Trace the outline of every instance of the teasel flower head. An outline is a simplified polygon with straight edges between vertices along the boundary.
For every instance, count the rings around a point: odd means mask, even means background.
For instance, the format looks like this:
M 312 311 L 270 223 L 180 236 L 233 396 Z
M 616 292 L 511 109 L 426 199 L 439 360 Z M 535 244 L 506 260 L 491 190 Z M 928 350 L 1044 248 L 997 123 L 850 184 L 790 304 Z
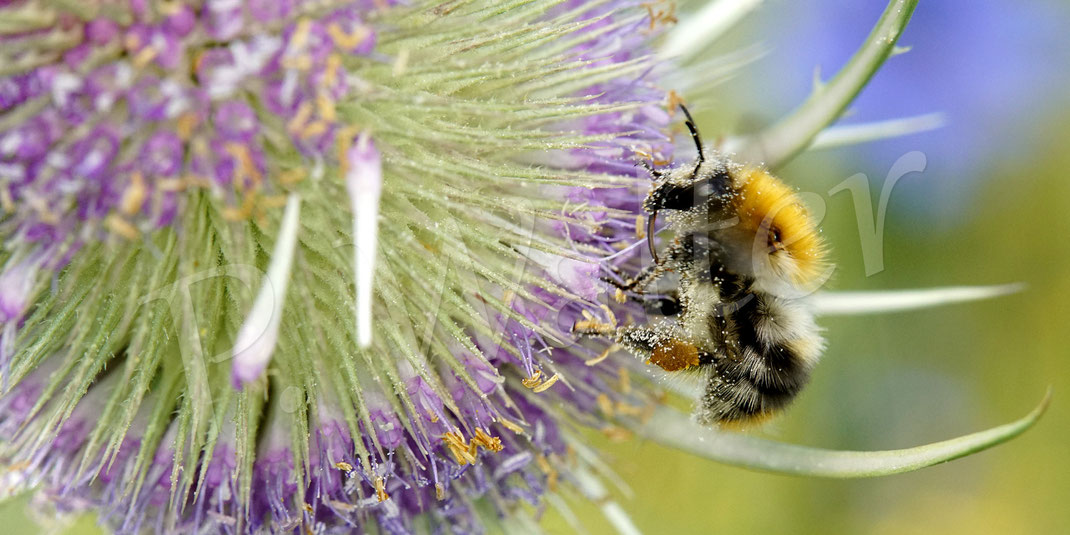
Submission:
M 440 525 L 465 534 L 502 522 L 534 528 L 547 497 L 567 486 L 603 503 L 608 518 L 622 530 L 632 529 L 619 506 L 605 499 L 608 472 L 578 434 L 586 426 L 618 438 L 641 434 L 673 442 L 671 428 L 688 420 L 662 404 L 662 389 L 643 364 L 592 341 L 578 343 L 568 330 L 577 321 L 611 322 L 642 311 L 615 301 L 600 280 L 609 265 L 641 249 L 640 203 L 650 180 L 636 161 L 672 159 L 673 83 L 698 91 L 715 82 L 685 64 L 716 32 L 662 36 L 676 21 L 673 3 L 579 2 L 201 1 L 62 2 L 19 0 L 0 4 L 0 238 L 0 457 L 7 465 L 4 492 L 33 488 L 59 509 L 93 509 L 116 532 L 423 532 Z M 805 147 L 886 57 L 914 3 L 892 2 L 892 16 L 861 76 L 764 140 L 737 140 L 739 153 L 772 163 Z M 727 436 L 707 457 L 762 468 L 824 466 L 811 450 L 779 450 L 759 441 L 739 447 Z M 728 26 L 751 2 L 721 2 L 695 19 Z M 1027 423 L 956 447 L 953 452 L 1006 440 Z M 832 295 L 826 307 L 851 308 L 853 301 Z M 912 467 L 951 458 L 947 450 Z

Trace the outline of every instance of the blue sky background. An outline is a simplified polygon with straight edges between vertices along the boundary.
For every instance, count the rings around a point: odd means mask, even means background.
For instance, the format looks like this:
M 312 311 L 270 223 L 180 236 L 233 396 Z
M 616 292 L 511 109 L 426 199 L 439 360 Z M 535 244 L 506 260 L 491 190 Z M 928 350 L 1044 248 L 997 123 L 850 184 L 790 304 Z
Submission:
M 879 120 L 943 111 L 947 125 L 935 131 L 844 149 L 836 155 L 848 160 L 848 174 L 866 172 L 876 188 L 895 159 L 908 151 L 919 150 L 928 156 L 925 187 L 911 186 L 908 178 L 895 191 L 911 197 L 910 210 L 923 218 L 957 213 L 970 205 L 972 195 L 992 167 L 1006 164 L 1027 148 L 1040 143 L 1037 123 L 1051 120 L 1070 103 L 1070 44 L 1070 1 L 922 0 L 899 44 L 912 47 L 911 52 L 891 58 L 851 107 L 843 123 Z M 742 32 L 760 38 L 771 52 L 748 70 L 741 81 L 762 111 L 746 111 L 760 121 L 770 121 L 803 100 L 810 91 L 814 68 L 819 66 L 824 80 L 830 77 L 843 65 L 866 36 L 884 8 L 885 1 L 810 0 L 803 2 L 770 0 L 748 22 L 761 30 Z

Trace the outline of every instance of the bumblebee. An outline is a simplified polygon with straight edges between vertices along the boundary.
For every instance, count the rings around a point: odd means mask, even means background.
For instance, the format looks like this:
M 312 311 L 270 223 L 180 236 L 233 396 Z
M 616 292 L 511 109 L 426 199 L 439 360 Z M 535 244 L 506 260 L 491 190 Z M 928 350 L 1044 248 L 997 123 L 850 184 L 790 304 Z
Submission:
M 699 155 L 693 164 L 663 171 L 644 164 L 654 183 L 642 206 L 648 215 L 647 240 L 654 262 L 628 281 L 606 279 L 633 298 L 656 303 L 667 317 L 647 325 L 618 326 L 583 320 L 573 327 L 576 332 L 610 338 L 639 357 L 670 372 L 687 371 L 703 375 L 705 387 L 696 409 L 696 419 L 702 424 L 744 425 L 764 420 L 786 406 L 804 386 L 825 345 L 820 331 L 801 298 L 821 284 L 829 271 L 825 248 L 816 224 L 794 190 L 761 168 L 736 164 L 715 151 L 706 149 L 688 111 L 681 106 Z M 654 236 L 657 217 L 665 212 L 674 239 L 661 256 L 656 250 Z M 655 282 L 675 284 L 674 288 L 649 291 Z

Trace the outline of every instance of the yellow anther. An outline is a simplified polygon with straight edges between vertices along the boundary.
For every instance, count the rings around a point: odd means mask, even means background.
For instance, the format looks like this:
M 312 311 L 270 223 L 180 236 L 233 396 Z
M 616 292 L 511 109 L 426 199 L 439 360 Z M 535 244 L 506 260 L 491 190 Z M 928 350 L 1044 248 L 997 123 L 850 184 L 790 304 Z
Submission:
M 631 439 L 633 436 L 632 432 L 619 426 L 610 425 L 602 429 L 602 433 L 609 439 L 613 441 L 625 441 Z
M 522 380 L 522 384 L 527 388 L 533 388 L 537 386 L 541 383 L 541 370 L 535 370 L 533 374 L 529 377 Z
M 495 452 L 503 451 L 504 447 L 499 437 L 492 436 L 490 435 L 482 429 L 476 428 L 474 437 L 471 442 L 472 444 L 476 444 L 490 451 Z
M 322 120 L 318 120 L 306 126 L 299 136 L 303 139 L 307 139 L 321 135 L 327 132 L 329 126 L 327 122 Z
M 159 2 L 158 1 L 157 6 L 161 14 L 171 16 L 180 13 L 183 6 L 180 2 L 168 0 L 163 1 Z
M 331 23 L 327 29 L 328 34 L 334 42 L 337 47 L 347 51 L 355 48 L 361 44 L 365 39 L 369 35 L 370 31 L 367 27 L 359 26 L 349 33 L 345 32 L 339 24 L 335 23 Z
M 390 497 L 385 489 L 385 480 L 381 475 L 375 479 L 375 487 L 376 495 L 378 502 L 383 502 L 389 499 Z
M 307 71 L 312 68 L 313 64 L 312 57 L 306 54 L 299 55 L 283 58 L 280 63 L 281 66 L 286 69 L 292 69 L 302 71 Z
M 645 218 L 642 214 L 638 214 L 635 219 L 635 235 L 637 239 L 646 239 L 645 227 L 646 229 Z
M 513 302 L 516 297 L 516 293 L 511 290 L 503 290 L 502 300 L 506 307 L 511 308 Z
M 676 3 L 672 1 L 667 2 L 667 9 L 661 9 L 661 5 L 666 4 L 665 2 L 658 1 L 640 4 L 647 10 L 650 20 L 648 31 L 654 31 L 659 23 L 667 25 L 672 23 L 676 23 L 677 19 L 675 13 L 676 7 Z
M 674 90 L 670 90 L 667 96 L 667 102 L 666 106 L 670 115 L 675 114 L 680 105 L 685 103 L 684 99 Z
M 435 494 L 437 500 L 444 500 L 445 496 L 444 488 L 441 483 L 435 483 Z
M 307 173 L 304 169 L 297 168 L 285 170 L 279 173 L 277 179 L 278 183 L 285 185 L 293 185 L 307 178 Z
M 475 455 L 469 452 L 468 445 L 460 431 L 448 432 L 442 436 L 443 441 L 454 457 L 457 463 L 461 465 L 470 464 L 474 464 L 476 460 Z
M 311 118 L 313 111 L 313 107 L 311 103 L 307 101 L 303 101 L 299 106 L 294 115 L 287 124 L 287 129 L 292 133 L 297 133 L 303 130 L 309 118 Z
M 243 178 L 247 177 L 252 180 L 255 189 L 262 181 L 262 175 L 255 165 L 248 147 L 242 144 L 233 142 L 228 142 L 224 147 L 227 152 L 239 162 L 236 177 L 236 186 L 240 189 L 245 185 L 241 183 Z
M 340 176 L 345 177 L 348 172 L 349 165 L 348 160 L 348 152 L 353 145 L 356 137 L 360 130 L 356 127 L 351 125 L 343 128 L 335 134 L 336 157 L 340 167 L 339 172 Z
M 615 328 L 617 325 L 617 320 L 615 315 L 611 309 L 607 305 L 603 304 L 600 306 L 604 311 L 609 321 L 609 324 Z
M 265 208 L 278 208 L 283 206 L 287 203 L 288 195 L 281 195 L 265 196 L 260 199 L 260 207 Z
M 617 350 L 620 346 L 616 344 L 613 344 L 608 347 L 597 357 L 593 359 L 584 362 L 588 366 L 594 366 L 605 360 L 613 351 Z
M 136 239 L 140 236 L 139 230 L 130 223 L 117 214 L 111 214 L 105 218 L 105 224 L 110 230 L 131 240 Z
M 614 407 L 612 402 L 606 393 L 602 393 L 597 396 L 596 401 L 599 408 L 605 416 L 610 417 L 614 416 Z
M 131 32 L 126 34 L 123 40 L 123 45 L 126 50 L 131 51 L 135 50 L 140 47 L 141 42 L 140 39 L 136 33 Z
M 183 191 L 188 187 L 196 184 L 196 181 L 190 177 L 181 178 L 161 179 L 155 182 L 156 190 L 162 192 L 172 192 Z
M 199 120 L 196 114 L 192 112 L 187 112 L 180 115 L 176 120 L 176 133 L 182 141 L 188 141 L 197 125 Z
M 294 50 L 302 48 L 306 43 L 311 31 L 312 23 L 310 19 L 306 18 L 301 18 L 297 23 L 291 38 L 289 46 Z
M 15 206 L 9 190 L 6 186 L 0 186 L 0 205 L 6 213 L 11 213 L 15 211 Z
M 130 183 L 125 190 L 120 203 L 120 210 L 127 215 L 132 215 L 140 211 L 147 196 L 147 191 L 142 173 L 136 171 L 131 174 Z
M 623 367 L 618 369 L 619 382 L 621 391 L 626 394 L 631 392 L 630 373 L 628 369 Z
M 316 98 L 316 105 L 318 114 L 323 120 L 331 122 L 335 121 L 337 118 L 335 103 L 327 93 L 319 93 Z
M 332 85 L 338 78 L 342 63 L 342 56 L 336 53 L 331 53 L 326 60 L 323 76 L 320 81 L 320 84 L 325 87 Z
M 227 207 L 223 209 L 222 214 L 225 219 L 232 221 L 239 221 L 249 219 L 253 212 L 254 204 L 254 200 L 252 195 L 247 195 L 243 200 L 241 207 Z
M 618 401 L 616 405 L 616 411 L 620 414 L 631 416 L 640 416 L 643 412 L 643 408 L 629 404 L 622 401 Z
M 498 421 L 502 426 L 516 434 L 521 434 L 524 432 L 523 428 L 519 425 L 503 417 L 499 417 Z
M 542 472 L 547 475 L 547 483 L 548 487 L 551 491 L 556 490 L 558 476 L 558 472 L 544 455 L 540 454 L 536 456 L 536 463 Z
M 534 393 L 539 393 L 543 392 L 547 390 L 551 387 L 559 380 L 559 376 L 556 373 L 544 382 L 533 388 Z
M 137 53 L 132 60 L 132 64 L 137 68 L 141 68 L 149 64 L 157 56 L 158 52 L 155 47 L 147 46 Z
M 350 464 L 341 460 L 340 462 L 335 463 L 335 467 L 340 470 L 346 472 L 350 472 L 355 468 Z

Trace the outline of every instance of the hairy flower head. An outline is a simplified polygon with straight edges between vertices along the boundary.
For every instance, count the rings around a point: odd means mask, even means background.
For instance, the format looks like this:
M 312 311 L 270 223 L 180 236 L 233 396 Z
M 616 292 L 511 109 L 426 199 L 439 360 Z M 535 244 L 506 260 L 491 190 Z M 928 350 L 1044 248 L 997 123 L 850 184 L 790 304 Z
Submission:
M 2 287 L 3 458 L 16 467 L 19 483 L 39 485 L 63 504 L 92 503 L 118 531 L 220 529 L 240 531 L 361 527 L 373 522 L 390 532 L 410 530 L 422 515 L 465 531 L 523 501 L 537 505 L 546 490 L 569 478 L 576 446 L 568 422 L 594 423 L 606 404 L 642 411 L 642 399 L 621 386 L 619 365 L 587 365 L 599 352 L 571 346 L 567 327 L 584 314 L 601 313 L 598 259 L 634 237 L 637 202 L 635 150 L 668 155 L 666 93 L 656 82 L 657 66 L 646 47 L 653 20 L 637 3 L 469 2 L 396 6 L 386 2 L 210 2 L 91 2 L 75 13 L 46 2 L 12 2 L 0 10 L 27 22 L 4 29 L 4 78 L 0 80 L 0 158 L 5 242 Z

